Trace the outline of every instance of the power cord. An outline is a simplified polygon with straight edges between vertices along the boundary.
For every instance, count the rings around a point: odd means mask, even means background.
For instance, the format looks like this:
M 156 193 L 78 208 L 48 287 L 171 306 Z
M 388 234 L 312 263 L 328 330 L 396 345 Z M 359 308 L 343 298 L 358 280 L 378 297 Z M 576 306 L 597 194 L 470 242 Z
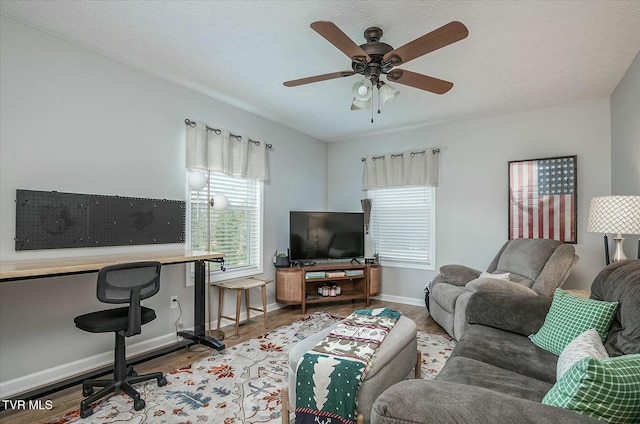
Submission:
M 181 342 L 183 340 L 181 336 L 178 335 L 179 329 L 183 324 L 182 317 L 183 313 L 181 305 L 179 300 L 176 300 L 179 310 L 179 315 L 178 317 L 174 323 L 176 335 L 177 342 Z
M 178 343 L 184 340 L 181 336 L 178 335 L 180 327 L 182 327 L 183 323 L 182 319 L 183 311 L 179 300 L 176 300 L 178 306 L 179 312 L 179 317 L 175 320 L 174 324 L 176 335 L 176 339 Z M 204 347 L 204 349 L 194 350 L 190 348 L 193 346 L 188 346 L 187 349 L 190 352 L 198 353 L 205 352 L 213 350 L 213 348 Z

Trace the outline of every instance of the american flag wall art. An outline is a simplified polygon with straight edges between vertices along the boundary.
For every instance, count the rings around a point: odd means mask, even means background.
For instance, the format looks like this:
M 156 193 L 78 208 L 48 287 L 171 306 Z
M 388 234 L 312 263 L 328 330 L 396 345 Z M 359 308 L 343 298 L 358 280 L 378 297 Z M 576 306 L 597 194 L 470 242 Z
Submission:
M 577 181 L 577 156 L 572 156 L 516 161 L 509 161 L 509 239 L 526 238 L 554 239 L 569 243 L 576 243 L 577 213 L 576 207 Z

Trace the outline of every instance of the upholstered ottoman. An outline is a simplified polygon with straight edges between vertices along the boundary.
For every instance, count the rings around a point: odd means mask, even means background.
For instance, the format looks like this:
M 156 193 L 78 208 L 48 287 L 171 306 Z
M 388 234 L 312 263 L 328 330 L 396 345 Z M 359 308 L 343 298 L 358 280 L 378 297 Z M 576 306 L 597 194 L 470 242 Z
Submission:
M 372 367 L 362 382 L 356 396 L 357 401 L 358 423 L 369 422 L 372 406 L 374 402 L 381 393 L 394 384 L 405 379 L 415 366 L 415 377 L 420 379 L 420 369 L 421 357 L 417 349 L 416 328 L 415 322 L 402 315 L 378 348 L 372 359 Z M 288 389 L 283 390 L 282 397 L 282 423 L 289 423 L 289 412 L 295 411 L 296 391 L 296 371 L 298 363 L 305 353 L 311 349 L 327 336 L 337 325 L 337 323 L 301 341 L 292 348 L 289 355 L 288 370 L 289 380 Z

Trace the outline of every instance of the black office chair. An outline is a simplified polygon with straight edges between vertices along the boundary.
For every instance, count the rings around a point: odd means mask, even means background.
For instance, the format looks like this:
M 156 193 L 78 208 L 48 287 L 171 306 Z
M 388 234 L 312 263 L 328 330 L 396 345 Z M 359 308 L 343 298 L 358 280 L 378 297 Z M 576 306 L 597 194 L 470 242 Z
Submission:
M 158 386 L 165 386 L 168 382 L 161 372 L 143 375 L 137 375 L 132 366 L 126 367 L 125 337 L 140 334 L 142 325 L 152 321 L 157 317 L 154 310 L 141 306 L 140 301 L 150 297 L 159 292 L 161 263 L 157 262 L 137 262 L 106 266 L 99 271 L 97 282 L 97 297 L 101 302 L 115 304 L 126 303 L 130 306 L 84 314 L 74 319 L 76 326 L 82 330 L 94 333 L 115 332 L 115 339 L 113 380 L 84 380 L 82 392 L 85 399 L 81 402 L 80 414 L 83 419 L 93 414 L 92 403 L 111 393 L 124 392 L 134 400 L 134 410 L 140 410 L 145 407 L 145 402 L 131 385 L 156 378 Z M 94 387 L 103 387 L 99 392 L 94 393 Z

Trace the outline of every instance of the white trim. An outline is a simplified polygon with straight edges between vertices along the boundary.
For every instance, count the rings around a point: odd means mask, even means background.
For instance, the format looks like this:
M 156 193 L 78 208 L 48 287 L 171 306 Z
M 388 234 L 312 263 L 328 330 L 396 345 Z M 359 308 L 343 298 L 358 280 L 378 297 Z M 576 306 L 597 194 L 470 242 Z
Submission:
M 403 268 L 407 269 L 428 270 L 434 270 L 436 269 L 434 264 L 420 264 L 416 263 L 393 261 L 382 258 L 380 260 L 381 265 L 385 267 Z
M 381 294 L 380 296 L 375 297 L 375 298 L 383 301 L 399 303 L 416 306 L 421 306 L 425 307 L 425 313 L 429 314 L 428 313 L 425 303 L 424 298 L 414 299 L 416 298 L 402 297 L 398 296 Z
M 373 199 L 371 222 L 371 235 L 376 246 L 376 250 L 380 257 L 380 261 L 383 266 L 401 268 L 425 270 L 436 270 L 436 202 L 436 188 L 423 186 L 406 186 L 404 187 L 391 187 L 367 190 L 367 195 Z M 415 236 L 415 231 L 425 234 L 425 240 L 428 240 L 428 248 L 420 249 L 406 253 L 401 233 L 410 238 Z M 414 231 L 409 230 L 406 226 L 408 219 L 415 220 L 416 227 Z M 386 228 L 384 224 L 398 227 L 400 233 L 395 233 Z M 428 222 L 424 222 L 421 218 L 422 214 L 428 217 Z M 413 243 L 417 243 L 418 239 L 413 239 Z M 424 201 L 428 196 L 428 204 Z M 424 190 L 424 194 L 420 193 Z
M 264 270 L 264 200 L 264 181 L 258 181 L 258 196 L 260 204 L 259 212 L 258 216 L 260 229 L 260 239 L 258 243 L 259 249 L 257 256 L 259 262 L 258 266 L 226 271 L 223 273 L 219 271 L 219 267 L 215 264 L 210 264 L 208 269 L 210 270 L 207 276 L 207 283 L 214 281 L 223 281 L 250 276 L 263 274 Z M 185 245 L 190 247 L 192 239 L 191 228 L 191 189 L 185 181 L 185 195 L 186 199 L 185 222 Z M 194 284 L 194 265 L 190 264 L 186 267 L 185 274 L 185 287 L 192 287 Z M 186 170 L 187 176 L 186 180 L 188 180 L 188 170 Z
M 113 363 L 113 349 L 109 351 L 47 369 L 6 381 L 0 382 L 0 397 L 5 398 L 66 379 L 76 375 L 109 365 Z M 175 332 L 172 333 L 132 344 L 127 346 L 127 357 L 133 357 L 157 349 L 168 346 L 177 341 Z

